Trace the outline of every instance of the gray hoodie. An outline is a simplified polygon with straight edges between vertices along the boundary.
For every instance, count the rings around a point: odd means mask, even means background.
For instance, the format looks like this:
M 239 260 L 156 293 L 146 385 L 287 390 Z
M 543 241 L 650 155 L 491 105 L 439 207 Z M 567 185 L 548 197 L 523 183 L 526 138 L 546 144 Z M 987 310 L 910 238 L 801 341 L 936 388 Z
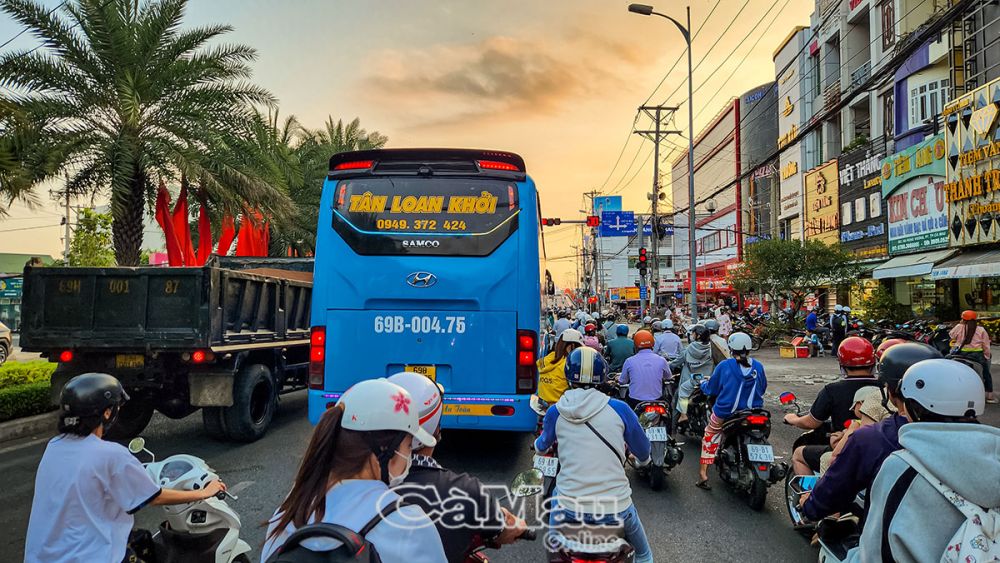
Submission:
M 938 423 L 911 423 L 899 428 L 899 443 L 938 479 L 968 500 L 985 508 L 1000 508 L 1000 429 L 982 424 Z M 897 562 L 938 562 L 952 537 L 965 520 L 964 516 L 919 473 L 912 482 L 891 522 L 888 535 L 892 554 Z M 880 562 L 883 513 L 889 491 L 909 465 L 895 452 L 886 459 L 874 482 L 869 513 L 859 547 L 850 552 L 849 561 Z
M 687 346 L 678 358 L 671 363 L 671 369 L 681 368 L 681 376 L 682 381 L 686 380 L 692 373 L 700 373 L 707 377 L 712 374 L 714 367 L 711 345 L 698 341 L 694 341 Z

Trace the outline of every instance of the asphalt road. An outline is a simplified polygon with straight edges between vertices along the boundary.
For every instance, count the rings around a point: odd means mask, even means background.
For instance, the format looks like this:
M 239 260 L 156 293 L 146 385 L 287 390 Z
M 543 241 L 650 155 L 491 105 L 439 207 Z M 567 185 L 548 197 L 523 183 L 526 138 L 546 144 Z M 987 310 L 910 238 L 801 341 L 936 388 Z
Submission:
M 781 483 L 771 488 L 764 511 L 750 511 L 743 499 L 726 488 L 713 473 L 714 490 L 708 492 L 695 488 L 698 450 L 696 440 L 685 444 L 685 461 L 668 476 L 665 490 L 653 493 L 645 483 L 633 481 L 633 496 L 658 561 L 815 561 L 818 552 L 791 528 L 782 500 Z M 202 432 L 200 414 L 176 422 L 158 415 L 144 434 L 148 448 L 161 457 L 176 453 L 188 453 L 207 459 L 240 499 L 230 502 L 243 518 L 243 536 L 258 554 L 265 532 L 261 526 L 287 493 L 312 429 L 305 416 L 306 401 L 304 391 L 284 396 L 273 426 L 265 438 L 253 444 L 237 445 L 213 441 Z M 446 432 L 437 457 L 446 466 L 471 473 L 490 485 L 508 483 L 517 472 L 531 467 L 530 436 L 500 433 Z M 18 561 L 22 558 L 24 538 L 33 491 L 34 474 L 45 443 L 44 439 L 0 447 L 0 475 L 4 476 L 0 494 L 0 530 L 5 530 L 0 541 L 0 561 Z M 794 391 L 807 405 L 824 383 L 836 378 L 836 362 L 829 358 L 790 360 L 778 359 L 775 351 L 767 350 L 758 356 L 764 363 L 770 381 L 766 401 L 777 422 L 783 412 L 776 398 L 784 390 Z M 492 560 L 499 562 L 540 561 L 544 552 L 540 542 L 522 542 L 492 553 Z M 776 455 L 790 457 L 789 446 L 799 432 L 776 422 L 771 435 Z M 136 515 L 139 527 L 155 528 L 162 519 L 159 508 L 149 507 Z M 990 404 L 985 421 L 996 426 L 1000 420 L 1000 409 Z

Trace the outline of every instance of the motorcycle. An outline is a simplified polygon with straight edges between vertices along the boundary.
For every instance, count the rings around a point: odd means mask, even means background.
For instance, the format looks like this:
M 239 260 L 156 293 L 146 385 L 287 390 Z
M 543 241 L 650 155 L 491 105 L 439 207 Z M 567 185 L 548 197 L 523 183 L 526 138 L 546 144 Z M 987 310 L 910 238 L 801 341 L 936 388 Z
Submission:
M 747 502 L 752 509 L 761 510 L 764 506 L 768 487 L 784 479 L 789 469 L 785 463 L 775 463 L 773 449 L 768 440 L 770 432 L 770 412 L 764 409 L 756 408 L 738 411 L 726 419 L 722 425 L 722 437 L 715 465 L 719 473 L 720 478 L 738 491 L 747 495 Z
M 799 504 L 802 495 L 812 488 L 818 478 L 814 476 L 804 476 L 796 475 L 793 470 L 788 470 L 785 479 L 785 496 L 786 506 L 794 528 L 804 533 L 812 533 L 815 528 L 815 524 L 804 521 L 799 510 Z M 826 421 L 818 428 L 806 431 L 797 438 L 793 444 L 791 451 L 795 451 L 799 447 L 809 445 L 828 445 L 833 430 L 830 422 Z M 802 415 L 802 409 L 795 395 L 789 391 L 779 394 L 779 402 L 784 406 L 793 406 L 797 415 Z
M 712 405 L 709 399 L 700 389 L 700 384 L 706 377 L 700 373 L 696 373 L 691 376 L 694 383 L 694 388 L 688 399 L 687 412 L 688 419 L 683 422 L 679 421 L 679 414 L 676 407 L 680 395 L 675 395 L 672 411 L 674 415 L 673 427 L 679 432 L 701 441 L 707 426 Z
M 548 500 L 555 489 L 556 479 L 559 470 L 558 449 L 558 443 L 553 443 L 552 447 L 544 454 L 536 452 L 533 458 L 533 467 L 543 475 L 543 499 Z M 529 402 L 530 408 L 539 416 L 535 435 L 536 439 L 542 433 L 544 417 L 551 405 L 536 395 L 532 395 Z
M 624 529 L 620 526 L 606 526 L 568 523 L 558 525 L 549 530 L 545 544 L 549 550 L 548 559 L 549 563 L 630 563 L 634 561 L 634 549 L 624 538 Z M 511 485 L 511 495 L 516 498 L 524 498 L 542 493 L 544 488 L 542 473 L 535 468 L 516 475 Z
M 636 405 L 635 411 L 646 434 L 651 444 L 651 462 L 645 466 L 636 468 L 637 474 L 641 477 L 649 480 L 650 486 L 656 492 L 663 488 L 665 474 L 683 461 L 683 451 L 672 435 L 671 401 L 665 400 L 643 401 Z
M 162 506 L 167 518 L 152 536 L 152 559 L 146 559 L 146 563 L 250 563 L 251 548 L 240 536 L 241 522 L 239 516 L 225 501 L 226 497 L 238 500 L 235 496 L 227 492 L 222 492 L 214 497 L 187 504 Z M 195 456 L 184 454 L 173 455 L 157 463 L 153 453 L 145 448 L 145 440 L 138 436 L 129 443 L 128 448 L 134 455 L 144 451 L 152 460 L 143 465 L 151 477 L 160 487 L 183 490 L 197 490 L 220 478 L 203 460 Z

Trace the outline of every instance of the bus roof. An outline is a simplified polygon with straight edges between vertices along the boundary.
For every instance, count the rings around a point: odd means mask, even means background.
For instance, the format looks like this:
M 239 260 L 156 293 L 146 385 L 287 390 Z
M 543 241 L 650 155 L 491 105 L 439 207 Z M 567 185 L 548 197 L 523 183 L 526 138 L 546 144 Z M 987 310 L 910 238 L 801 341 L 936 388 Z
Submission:
M 421 148 L 385 149 L 345 152 L 333 155 L 330 160 L 329 177 L 335 179 L 350 177 L 389 175 L 418 176 L 449 175 L 493 177 L 523 181 L 527 175 L 523 158 L 516 154 L 502 151 L 466 149 Z

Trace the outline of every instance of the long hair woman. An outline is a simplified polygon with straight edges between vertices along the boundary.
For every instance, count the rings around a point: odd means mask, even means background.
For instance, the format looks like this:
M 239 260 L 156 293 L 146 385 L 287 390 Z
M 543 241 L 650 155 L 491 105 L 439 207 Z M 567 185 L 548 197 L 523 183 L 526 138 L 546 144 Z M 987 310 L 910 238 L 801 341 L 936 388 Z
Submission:
M 281 550 L 291 533 L 305 525 L 320 522 L 336 524 L 365 535 L 384 563 L 429 562 L 446 561 L 439 535 L 430 519 L 417 505 L 398 505 L 400 497 L 388 488 L 402 482 L 410 468 L 412 437 L 433 447 L 437 440 L 420 427 L 418 409 L 407 390 L 384 379 L 361 381 L 345 392 L 336 405 L 325 412 L 315 429 L 290 492 L 270 520 L 262 560 Z M 301 547 L 314 551 L 328 551 L 340 547 L 341 543 L 324 537 L 303 540 Z

